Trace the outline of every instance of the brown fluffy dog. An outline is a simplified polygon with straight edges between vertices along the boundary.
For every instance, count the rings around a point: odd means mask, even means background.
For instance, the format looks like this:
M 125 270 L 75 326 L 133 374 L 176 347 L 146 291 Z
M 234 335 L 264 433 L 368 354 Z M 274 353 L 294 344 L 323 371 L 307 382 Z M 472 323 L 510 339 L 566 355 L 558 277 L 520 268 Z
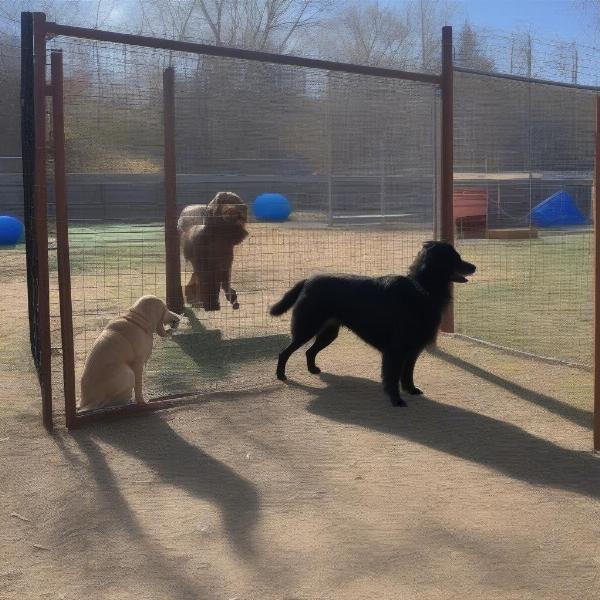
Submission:
M 208 311 L 220 310 L 219 298 L 220 288 L 224 291 L 226 297 L 234 309 L 239 308 L 236 291 L 232 288 L 230 283 L 234 252 L 234 246 L 240 244 L 248 235 L 245 227 L 247 220 L 247 208 L 239 196 L 230 192 L 219 192 L 204 209 L 201 215 L 193 215 L 191 210 L 186 213 L 188 209 L 195 208 L 202 205 L 184 208 L 180 216 L 183 255 L 192 264 L 193 272 L 189 282 L 185 288 L 186 301 L 193 306 L 199 306 Z M 183 217 L 203 220 L 203 224 L 182 223 Z

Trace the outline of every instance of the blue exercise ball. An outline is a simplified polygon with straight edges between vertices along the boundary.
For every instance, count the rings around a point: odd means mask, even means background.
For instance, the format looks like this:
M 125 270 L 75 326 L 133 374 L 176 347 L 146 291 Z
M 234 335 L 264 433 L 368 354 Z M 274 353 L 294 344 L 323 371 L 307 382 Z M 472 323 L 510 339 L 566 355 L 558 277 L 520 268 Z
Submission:
M 3 215 L 4 216 L 0 216 L 0 246 L 14 246 L 22 239 L 24 232 L 23 224 L 15 217 Z
M 257 196 L 253 204 L 253 212 L 256 219 L 263 221 L 272 221 L 279 222 L 287 220 L 291 212 L 291 207 L 287 198 L 281 194 L 275 193 L 264 193 Z

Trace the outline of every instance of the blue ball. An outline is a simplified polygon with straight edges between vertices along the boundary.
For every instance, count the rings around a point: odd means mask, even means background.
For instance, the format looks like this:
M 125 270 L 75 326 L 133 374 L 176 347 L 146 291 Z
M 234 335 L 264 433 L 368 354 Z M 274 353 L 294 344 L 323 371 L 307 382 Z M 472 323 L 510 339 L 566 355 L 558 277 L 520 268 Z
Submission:
M 291 212 L 291 207 L 287 198 L 281 194 L 275 193 L 264 193 L 257 196 L 253 204 L 253 212 L 256 219 L 263 221 L 270 221 L 279 222 L 287 220 Z
M 0 246 L 14 246 L 21 240 L 24 233 L 24 227 L 20 220 L 11 216 L 0 216 Z

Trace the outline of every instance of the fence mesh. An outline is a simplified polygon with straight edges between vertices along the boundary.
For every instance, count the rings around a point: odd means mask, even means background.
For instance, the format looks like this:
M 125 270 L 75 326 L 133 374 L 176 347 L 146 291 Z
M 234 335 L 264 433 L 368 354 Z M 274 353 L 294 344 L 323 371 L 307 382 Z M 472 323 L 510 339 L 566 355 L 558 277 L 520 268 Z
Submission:
M 405 271 L 422 241 L 433 237 L 436 188 L 436 131 L 438 99 L 433 85 L 237 60 L 189 55 L 56 37 L 48 48 L 64 50 L 64 97 L 72 288 L 77 379 L 79 383 L 86 354 L 102 328 L 144 294 L 165 295 L 162 75 L 166 66 L 175 67 L 177 198 L 179 210 L 188 204 L 207 203 L 219 190 L 235 191 L 249 204 L 262 192 L 284 193 L 294 209 L 290 220 L 284 223 L 249 222 L 249 238 L 236 248 L 231 281 L 239 296 L 239 311 L 222 300 L 218 313 L 186 308 L 186 317 L 178 333 L 169 339 L 155 339 L 154 352 L 146 368 L 145 385 L 147 399 L 212 390 L 243 389 L 273 381 L 276 355 L 286 344 L 289 321 L 268 317 L 268 307 L 297 280 L 318 272 L 349 272 L 378 275 Z M 341 360 L 352 360 L 352 341 L 342 340 L 335 349 Z M 54 343 L 59 346 L 58 301 L 53 302 Z M 191 271 L 182 259 L 184 285 Z
M 460 249 L 478 263 L 479 273 L 471 285 L 462 287 L 456 306 L 456 326 L 458 332 L 517 350 L 589 366 L 592 359 L 592 328 L 593 294 L 591 200 L 594 147 L 595 93 L 586 90 L 457 73 L 455 79 L 455 209 Z M 538 204 L 556 194 L 539 216 L 535 217 Z M 482 228 L 482 216 L 487 226 Z
M 289 198 L 294 210 L 291 220 L 283 224 L 249 223 L 250 237 L 236 249 L 232 281 L 240 297 L 240 310 L 234 311 L 223 299 L 219 313 L 188 309 L 180 333 L 168 340 L 156 339 L 154 353 L 145 373 L 148 398 L 212 390 L 239 389 L 272 381 L 274 357 L 287 340 L 288 320 L 268 317 L 267 307 L 296 280 L 316 272 L 346 271 L 376 275 L 404 271 L 423 240 L 434 237 L 438 162 L 436 153 L 439 100 L 435 86 L 239 60 L 204 57 L 62 38 L 49 41 L 49 51 L 63 49 L 65 64 L 65 121 L 77 382 L 90 346 L 106 323 L 145 293 L 165 295 L 162 74 L 167 65 L 176 67 L 177 206 L 208 202 L 218 190 L 232 190 L 249 203 L 261 192 L 281 192 Z M 557 192 L 564 192 L 584 220 L 591 217 L 595 93 L 587 90 L 455 72 L 455 211 L 459 251 L 478 265 L 478 275 L 456 291 L 456 332 L 506 347 L 590 367 L 592 359 L 592 226 L 542 227 L 531 216 L 536 206 Z M 60 330 L 55 244 L 51 238 L 51 305 L 55 395 L 61 395 Z M 11 279 L 11 295 L 24 305 L 24 281 Z M 350 339 L 338 343 L 341 360 L 352 358 Z M 50 212 L 53 216 L 51 153 L 48 167 Z M 6 349 L 17 371 L 22 353 Z M 23 262 L 22 246 L 10 254 L 10 260 Z M 183 260 L 183 284 L 191 272 Z

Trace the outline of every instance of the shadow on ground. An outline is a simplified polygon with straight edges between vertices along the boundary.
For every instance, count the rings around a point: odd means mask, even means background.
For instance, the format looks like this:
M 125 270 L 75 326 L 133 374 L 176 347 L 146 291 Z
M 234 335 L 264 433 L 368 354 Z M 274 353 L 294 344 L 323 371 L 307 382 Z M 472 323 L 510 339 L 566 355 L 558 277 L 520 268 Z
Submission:
M 384 396 L 380 383 L 355 377 L 322 374 L 321 379 L 328 384 L 326 388 L 315 388 L 294 383 L 317 397 L 308 404 L 310 412 L 337 422 L 352 424 L 400 437 L 495 470 L 507 476 L 535 485 L 557 488 L 600 499 L 600 460 L 591 454 L 562 448 L 551 442 L 533 435 L 514 425 L 458 407 L 437 402 L 424 396 L 408 397 L 409 406 L 405 408 L 394 408 Z
M 186 309 L 185 313 L 191 325 L 191 330 L 174 335 L 171 340 L 156 348 L 151 362 L 160 373 L 159 378 L 160 386 L 163 390 L 183 392 L 195 391 L 202 387 L 203 381 L 215 382 L 238 376 L 241 368 L 251 368 L 251 364 L 271 360 L 275 364 L 277 355 L 289 342 L 289 336 L 281 334 L 259 337 L 224 339 L 220 330 L 207 330 L 191 309 Z M 167 370 L 164 365 L 170 366 Z
M 592 412 L 584 410 L 552 397 L 532 390 L 486 370 L 440 349 L 430 349 L 431 354 L 454 366 L 458 367 L 503 389 L 554 414 L 558 415 L 582 427 L 592 429 Z
M 250 557 L 254 554 L 253 532 L 259 518 L 260 507 L 258 494 L 253 484 L 240 476 L 228 466 L 212 457 L 197 446 L 184 440 L 158 413 L 138 418 L 137 427 L 132 429 L 130 420 L 99 425 L 94 428 L 74 432 L 73 436 L 88 460 L 88 466 L 98 484 L 112 484 L 115 478 L 96 441 L 101 441 L 130 455 L 143 463 L 164 483 L 181 489 L 197 498 L 212 503 L 220 509 L 225 530 L 235 549 L 241 556 Z M 119 512 L 128 515 L 123 521 L 124 526 L 136 521 L 123 495 L 116 495 L 114 499 L 119 505 Z M 136 527 L 130 533 L 137 534 Z M 111 485 L 111 496 L 115 491 Z

